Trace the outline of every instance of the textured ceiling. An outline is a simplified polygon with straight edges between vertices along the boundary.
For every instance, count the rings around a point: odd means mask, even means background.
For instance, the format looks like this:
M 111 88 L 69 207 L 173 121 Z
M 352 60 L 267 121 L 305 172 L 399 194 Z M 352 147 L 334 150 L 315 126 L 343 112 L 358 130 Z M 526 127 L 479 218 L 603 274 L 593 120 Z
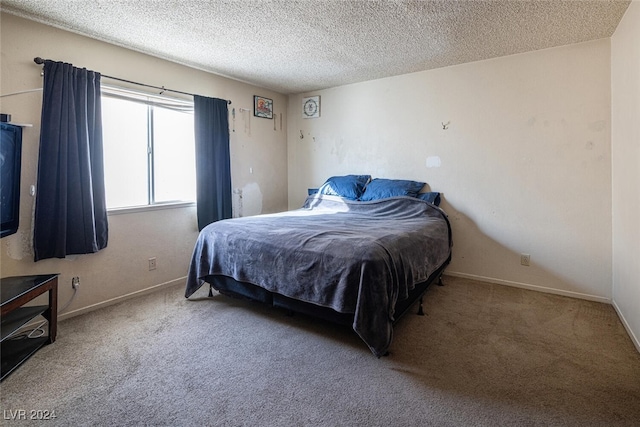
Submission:
M 176 62 L 288 94 L 305 92 L 357 82 L 585 41 L 611 36 L 629 4 L 627 0 L 567 1 L 563 0 L 429 1 L 288 1 L 110 0 L 1 0 L 3 11 Z

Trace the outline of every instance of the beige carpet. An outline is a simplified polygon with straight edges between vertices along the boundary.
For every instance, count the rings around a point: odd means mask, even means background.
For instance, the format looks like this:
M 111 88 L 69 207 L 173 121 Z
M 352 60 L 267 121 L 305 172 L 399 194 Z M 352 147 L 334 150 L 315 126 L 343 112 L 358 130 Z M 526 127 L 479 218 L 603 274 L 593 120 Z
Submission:
M 183 287 L 172 288 L 61 322 L 57 342 L 43 349 L 1 384 L 2 425 L 30 425 L 31 422 L 6 420 L 10 410 L 55 410 L 56 419 L 39 425 L 180 426 L 497 426 L 640 426 L 640 357 L 613 310 L 607 305 L 445 276 L 445 287 L 430 287 L 425 298 L 426 316 L 407 315 L 397 326 L 390 356 L 377 359 L 350 329 L 300 316 L 287 317 L 282 311 L 217 295 L 209 300 L 203 288 L 194 302 L 183 299 Z

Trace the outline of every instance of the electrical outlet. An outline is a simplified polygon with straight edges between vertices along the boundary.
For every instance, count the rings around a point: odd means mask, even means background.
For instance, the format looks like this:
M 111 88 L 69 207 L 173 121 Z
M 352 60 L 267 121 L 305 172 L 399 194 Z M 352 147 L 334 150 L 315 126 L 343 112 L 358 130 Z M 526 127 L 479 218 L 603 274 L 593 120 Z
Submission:
M 157 263 L 156 257 L 151 257 L 153 258 L 149 258 L 148 261 L 149 271 L 154 270 L 155 270 L 157 266 L 156 262 Z
M 80 284 L 80 280 L 78 276 L 72 278 L 72 288 L 74 289 L 78 289 Z
M 525 253 L 521 254 L 520 261 L 521 265 L 526 266 L 530 266 L 530 255 L 528 254 L 523 254 Z

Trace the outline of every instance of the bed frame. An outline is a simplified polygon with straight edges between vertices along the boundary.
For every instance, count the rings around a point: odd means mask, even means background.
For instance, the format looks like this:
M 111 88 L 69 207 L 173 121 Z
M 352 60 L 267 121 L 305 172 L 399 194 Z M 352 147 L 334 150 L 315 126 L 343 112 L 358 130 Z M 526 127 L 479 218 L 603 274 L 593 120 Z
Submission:
M 240 282 L 226 276 L 213 275 L 205 277 L 205 281 L 210 284 L 209 296 L 213 297 L 213 289 L 224 295 L 231 297 L 248 299 L 287 310 L 290 314 L 300 313 L 339 324 L 352 326 L 354 318 L 354 313 L 340 313 L 328 307 L 324 307 L 290 298 L 280 294 L 272 292 L 258 286 L 244 282 Z M 451 260 L 451 256 L 425 281 L 417 284 L 409 294 L 408 298 L 396 302 L 394 321 L 394 326 L 404 314 L 408 312 L 414 303 L 419 302 L 418 315 L 424 315 L 422 304 L 423 295 L 429 286 L 436 281 L 439 286 L 443 286 L 442 275 Z

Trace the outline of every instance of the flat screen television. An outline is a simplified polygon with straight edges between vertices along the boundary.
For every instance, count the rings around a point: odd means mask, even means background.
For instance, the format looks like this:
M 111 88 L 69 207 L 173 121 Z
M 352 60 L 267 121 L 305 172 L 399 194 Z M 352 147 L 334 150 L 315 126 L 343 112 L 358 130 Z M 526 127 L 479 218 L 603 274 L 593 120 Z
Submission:
M 1 130 L 0 151 L 0 211 L 1 223 L 0 238 L 16 233 L 18 229 L 19 221 L 20 193 L 21 163 L 22 133 L 22 127 L 5 123 L 0 123 Z

